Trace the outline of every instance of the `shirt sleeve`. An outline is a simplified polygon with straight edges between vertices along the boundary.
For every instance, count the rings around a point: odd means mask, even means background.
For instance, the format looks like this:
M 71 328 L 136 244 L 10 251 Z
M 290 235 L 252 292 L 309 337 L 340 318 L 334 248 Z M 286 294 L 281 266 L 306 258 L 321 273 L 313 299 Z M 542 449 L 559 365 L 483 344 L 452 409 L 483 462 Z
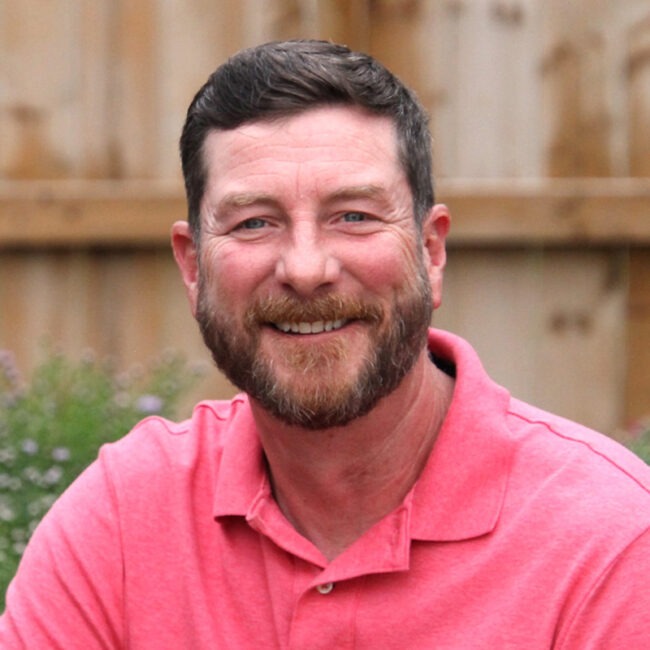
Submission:
M 123 565 L 118 515 L 112 489 L 101 461 L 97 461 L 84 472 L 57 501 L 36 529 L 26 549 L 15 577 L 7 590 L 6 609 L 0 620 L 0 648 L 8 650 L 30 649 L 75 650 L 114 649 L 124 647 L 122 616 Z
M 630 650 L 638 648 L 650 648 L 650 627 L 648 623 L 648 613 L 650 609 L 650 528 L 639 536 L 620 554 L 593 586 L 569 623 L 566 634 L 560 636 L 555 647 L 559 650 L 583 650 L 587 648 L 597 648 L 601 650 Z

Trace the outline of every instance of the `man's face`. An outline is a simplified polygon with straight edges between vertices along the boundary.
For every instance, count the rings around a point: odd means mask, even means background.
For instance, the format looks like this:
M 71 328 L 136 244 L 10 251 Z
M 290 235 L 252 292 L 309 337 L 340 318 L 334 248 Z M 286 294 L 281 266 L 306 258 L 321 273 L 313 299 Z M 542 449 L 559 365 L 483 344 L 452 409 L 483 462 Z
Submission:
M 230 131 L 210 133 L 203 148 L 207 171 L 206 191 L 202 203 L 202 229 L 197 282 L 189 288 L 194 312 L 215 361 L 231 381 L 278 418 L 288 423 L 315 429 L 342 425 L 368 412 L 377 401 L 394 390 L 424 350 L 433 304 L 439 300 L 438 277 L 445 262 L 433 265 L 427 243 L 417 235 L 408 183 L 398 160 L 396 135 L 390 120 L 347 107 L 316 108 L 288 119 L 251 123 Z M 444 248 L 444 232 L 435 242 Z

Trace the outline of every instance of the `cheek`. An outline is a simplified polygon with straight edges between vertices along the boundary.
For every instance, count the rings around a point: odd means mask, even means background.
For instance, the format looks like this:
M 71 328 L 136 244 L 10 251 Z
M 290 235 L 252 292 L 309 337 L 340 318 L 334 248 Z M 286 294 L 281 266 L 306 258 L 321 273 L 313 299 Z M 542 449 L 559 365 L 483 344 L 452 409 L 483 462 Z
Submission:
M 412 242 L 405 242 L 400 236 L 389 241 L 378 243 L 369 250 L 364 249 L 356 251 L 357 267 L 363 270 L 366 283 L 380 291 L 383 286 L 387 289 L 402 290 L 406 285 L 411 286 L 418 275 L 422 262 L 422 256 L 418 254 L 417 250 Z
M 221 304 L 234 305 L 238 302 L 247 302 L 269 276 L 269 263 L 254 251 L 222 247 L 224 248 L 209 251 L 202 259 L 202 274 L 204 281 L 205 291 L 209 292 L 211 300 L 215 302 L 217 307 Z

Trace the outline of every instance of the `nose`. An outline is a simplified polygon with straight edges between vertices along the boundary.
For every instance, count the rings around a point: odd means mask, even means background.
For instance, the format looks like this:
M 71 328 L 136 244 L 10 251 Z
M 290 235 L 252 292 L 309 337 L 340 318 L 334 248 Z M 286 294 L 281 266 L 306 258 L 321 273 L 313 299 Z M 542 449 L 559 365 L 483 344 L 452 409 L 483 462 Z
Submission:
M 325 237 L 319 234 L 317 224 L 300 224 L 293 228 L 291 234 L 281 252 L 276 265 L 276 278 L 284 285 L 290 288 L 302 297 L 308 297 L 319 289 L 332 284 L 339 278 L 341 266 L 339 261 L 325 241 Z

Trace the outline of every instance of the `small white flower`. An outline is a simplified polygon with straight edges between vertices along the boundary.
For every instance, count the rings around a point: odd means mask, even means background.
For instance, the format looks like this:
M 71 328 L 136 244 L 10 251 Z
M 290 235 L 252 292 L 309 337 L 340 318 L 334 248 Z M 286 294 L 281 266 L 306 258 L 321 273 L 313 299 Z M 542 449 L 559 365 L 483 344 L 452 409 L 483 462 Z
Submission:
M 33 484 L 39 484 L 41 478 L 41 474 L 39 470 L 33 466 L 29 466 L 24 468 L 22 473 L 23 477 Z
M 15 542 L 12 547 L 15 554 L 15 555 L 22 556 L 26 548 L 26 543 L 22 542 Z
M 23 482 L 16 476 L 9 476 L 7 479 L 1 482 L 0 487 L 3 487 L 12 492 L 19 492 L 23 486 Z M 7 476 L 5 473 L 3 476 Z
M 53 505 L 57 498 L 56 495 L 52 494 L 46 494 L 41 497 L 41 502 L 45 511 L 48 510 Z
M 21 447 L 23 452 L 29 455 L 34 455 L 38 452 L 39 448 L 38 442 L 30 438 L 23 440 Z
M 46 471 L 43 476 L 45 483 L 49 485 L 53 485 L 59 482 L 63 475 L 63 471 L 61 467 L 57 466 L 53 466 Z
M 4 521 L 7 522 L 12 521 L 17 517 L 14 511 L 9 505 L 9 504 L 3 501 L 0 501 L 0 521 Z
M 71 453 L 69 449 L 65 447 L 57 447 L 52 450 L 52 457 L 55 461 L 60 462 L 64 462 L 70 459 Z
M 144 414 L 155 414 L 161 412 L 163 405 L 163 400 L 158 396 L 149 394 L 145 394 L 138 398 L 135 405 L 138 411 Z
M 16 459 L 16 454 L 15 450 L 11 447 L 2 447 L 0 450 L 0 464 L 4 463 L 9 464 Z

